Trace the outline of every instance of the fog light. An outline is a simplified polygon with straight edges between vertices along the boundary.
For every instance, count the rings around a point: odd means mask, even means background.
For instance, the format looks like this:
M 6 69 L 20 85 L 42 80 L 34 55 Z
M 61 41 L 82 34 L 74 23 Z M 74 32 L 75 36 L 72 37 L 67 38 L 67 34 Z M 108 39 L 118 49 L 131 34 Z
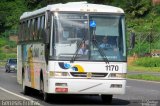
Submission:
M 49 74 L 50 77 L 60 77 L 69 76 L 68 72 L 58 72 L 50 71 Z
M 50 77 L 54 76 L 54 72 L 52 71 L 50 71 L 49 74 Z
M 69 72 L 56 72 L 55 71 L 54 76 L 69 76 L 68 73 Z

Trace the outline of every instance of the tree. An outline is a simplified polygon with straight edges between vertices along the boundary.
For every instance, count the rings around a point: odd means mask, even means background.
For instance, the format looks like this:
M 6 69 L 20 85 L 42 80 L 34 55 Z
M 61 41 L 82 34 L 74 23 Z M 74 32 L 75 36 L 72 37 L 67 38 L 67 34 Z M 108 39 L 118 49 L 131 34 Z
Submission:
M 27 8 L 25 4 L 24 0 L 16 0 L 13 2 L 8 3 L 8 5 L 7 5 L 11 10 L 10 9 L 10 14 L 7 18 L 6 16 L 6 26 L 7 26 L 13 29 L 16 29 L 18 25 L 20 17 L 20 15 L 23 15 L 21 14 L 27 10 Z
M 20 16 L 23 12 L 27 10 L 25 3 L 25 1 L 23 0 L 4 0 L 0 2 L 0 15 L 1 13 L 0 18 L 0 27 L 1 31 L 0 29 L 0 34 L 4 32 L 5 30 L 16 29 L 17 29 L 17 28 L 19 21 Z
M 149 0 L 129 0 L 125 1 L 125 9 L 126 7 L 125 11 L 132 17 L 143 17 L 144 16 L 150 11 L 151 7 L 151 1 Z
M 5 31 L 6 27 L 7 28 L 5 25 L 6 21 L 6 17 L 9 16 L 10 12 L 11 9 L 7 6 L 8 4 L 8 2 L 6 2 L 0 1 L 0 34 Z

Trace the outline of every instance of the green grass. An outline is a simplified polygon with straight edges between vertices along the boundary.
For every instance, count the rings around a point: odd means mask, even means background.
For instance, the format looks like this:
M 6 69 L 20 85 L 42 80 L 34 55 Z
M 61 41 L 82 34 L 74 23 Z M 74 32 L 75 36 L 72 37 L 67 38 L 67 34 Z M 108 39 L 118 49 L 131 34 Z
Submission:
M 139 66 L 129 65 L 128 67 L 128 71 L 132 71 L 143 72 L 160 72 L 160 67 L 147 67 Z
M 0 61 L 0 67 L 4 67 L 6 63 L 6 61 Z
M 8 44 L 8 40 L 5 38 L 0 38 L 0 47 L 4 46 Z
M 160 76 L 153 75 L 143 74 L 137 74 L 135 75 L 127 75 L 127 78 L 136 79 L 145 80 L 152 81 L 156 81 L 160 82 Z
M 133 65 L 137 66 L 150 67 L 154 67 L 152 68 L 156 67 L 160 67 L 160 58 L 148 57 L 140 57 L 142 58 L 139 58 L 135 61 L 134 61 Z
M 16 48 L 17 47 L 16 42 L 12 41 L 9 41 L 9 39 L 0 37 L 0 60 L 7 60 L 9 58 L 16 58 L 17 56 L 17 55 L 16 51 L 17 53 Z
M 7 60 L 9 58 L 17 58 L 17 54 L 15 53 L 0 53 L 0 60 Z
M 128 67 L 128 71 L 133 72 L 160 72 L 160 67 L 149 67 L 139 66 L 129 65 Z M 145 74 L 136 74 L 134 75 L 127 75 L 127 78 L 134 79 L 146 80 L 151 81 L 160 81 L 160 76 Z

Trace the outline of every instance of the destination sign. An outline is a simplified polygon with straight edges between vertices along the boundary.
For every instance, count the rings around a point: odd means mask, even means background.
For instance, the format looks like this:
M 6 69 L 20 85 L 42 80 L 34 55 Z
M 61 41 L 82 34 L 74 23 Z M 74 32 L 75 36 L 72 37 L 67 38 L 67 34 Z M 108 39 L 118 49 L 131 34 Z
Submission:
M 59 18 L 64 19 L 87 19 L 87 15 L 86 17 L 85 14 L 61 14 L 60 13 Z

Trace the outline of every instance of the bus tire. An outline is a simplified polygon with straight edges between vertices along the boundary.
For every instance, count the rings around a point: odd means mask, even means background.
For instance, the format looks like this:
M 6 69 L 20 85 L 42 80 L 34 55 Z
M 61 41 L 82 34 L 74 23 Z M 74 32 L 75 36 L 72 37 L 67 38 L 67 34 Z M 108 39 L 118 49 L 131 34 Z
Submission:
M 103 103 L 107 104 L 111 104 L 112 103 L 113 95 L 101 95 L 101 100 L 102 98 Z
M 7 68 L 5 72 L 8 72 Z
M 23 73 L 22 80 L 22 84 L 23 94 L 25 95 L 29 95 L 30 92 L 29 87 L 28 88 L 25 84 L 25 75 Z
M 46 93 L 44 90 L 44 85 L 43 78 L 41 78 L 40 83 L 40 92 L 41 92 L 43 96 L 43 100 L 46 102 L 49 102 L 50 100 L 50 94 Z
M 7 72 L 10 73 L 10 69 L 9 68 Z
M 46 102 L 50 102 L 50 94 L 46 93 L 44 93 L 44 101 Z

